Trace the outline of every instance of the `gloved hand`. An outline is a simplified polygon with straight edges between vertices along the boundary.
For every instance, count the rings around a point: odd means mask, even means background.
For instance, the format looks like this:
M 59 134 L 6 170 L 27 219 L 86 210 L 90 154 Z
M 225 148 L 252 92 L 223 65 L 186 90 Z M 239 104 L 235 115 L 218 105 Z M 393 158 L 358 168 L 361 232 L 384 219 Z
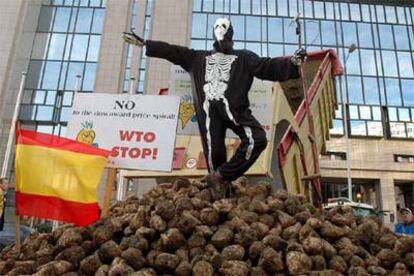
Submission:
M 294 65 L 299 66 L 305 61 L 306 61 L 307 57 L 307 53 L 306 49 L 302 48 L 300 48 L 296 50 L 291 58 L 291 61 Z
M 124 41 L 130 44 L 133 44 L 137 46 L 142 47 L 146 44 L 145 39 L 142 38 L 136 34 L 131 30 L 131 32 L 123 32 L 123 37 Z

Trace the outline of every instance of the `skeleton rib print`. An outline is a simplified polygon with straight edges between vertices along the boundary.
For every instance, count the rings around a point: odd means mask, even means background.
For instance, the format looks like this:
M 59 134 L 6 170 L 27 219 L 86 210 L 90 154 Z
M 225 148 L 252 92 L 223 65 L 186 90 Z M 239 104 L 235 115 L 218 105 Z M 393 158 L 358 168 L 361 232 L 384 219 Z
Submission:
M 226 55 L 222 53 L 216 53 L 206 57 L 205 79 L 205 83 L 203 87 L 203 90 L 205 94 L 205 99 L 203 105 L 203 109 L 206 114 L 206 133 L 208 152 L 208 166 L 211 172 L 214 170 L 212 158 L 212 149 L 210 127 L 210 117 L 209 113 L 210 101 L 217 100 L 222 100 L 225 106 L 227 116 L 237 127 L 239 124 L 234 118 L 230 110 L 229 103 L 225 95 L 225 93 L 228 87 L 228 82 L 230 78 L 230 72 L 232 64 L 238 57 L 234 55 Z M 245 158 L 249 160 L 254 147 L 254 140 L 252 136 L 252 132 L 250 127 L 246 126 L 243 128 L 248 139 L 248 146 Z
M 206 83 L 203 88 L 205 95 L 208 100 L 217 100 L 225 98 L 224 94 L 227 88 L 227 83 L 230 77 L 230 72 L 232 64 L 238 57 L 234 55 L 226 55 L 222 53 L 216 53 L 206 57 L 206 64 L 205 79 Z

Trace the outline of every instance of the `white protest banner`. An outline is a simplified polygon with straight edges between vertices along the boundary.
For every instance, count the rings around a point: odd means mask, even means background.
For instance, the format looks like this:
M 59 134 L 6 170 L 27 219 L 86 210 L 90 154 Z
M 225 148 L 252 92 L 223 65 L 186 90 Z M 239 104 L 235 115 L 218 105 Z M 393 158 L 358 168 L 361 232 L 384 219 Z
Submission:
M 169 95 L 179 96 L 181 99 L 179 111 L 179 121 L 177 129 L 177 134 L 194 135 L 199 135 L 197 120 L 193 103 L 192 90 L 192 86 L 190 77 L 188 73 L 183 69 L 179 66 L 172 65 L 171 68 L 171 77 L 169 85 Z
M 112 151 L 109 167 L 128 169 L 166 171 L 171 171 L 175 141 L 180 98 L 175 96 L 136 95 L 122 94 L 82 94 L 75 95 L 71 116 L 68 123 L 67 136 L 74 139 Z
M 169 95 L 173 95 L 181 97 L 181 100 L 179 112 L 179 124 L 177 130 L 177 134 L 199 135 L 197 120 L 193 103 L 191 79 L 188 73 L 179 66 L 175 65 L 171 67 L 171 74 L 169 86 Z M 266 133 L 267 139 L 270 141 L 272 120 L 272 89 L 273 83 L 269 81 L 264 81 L 254 78 L 252 86 L 249 92 L 250 109 L 252 110 L 252 114 L 262 125 Z M 237 137 L 230 129 L 227 136 L 228 137 Z

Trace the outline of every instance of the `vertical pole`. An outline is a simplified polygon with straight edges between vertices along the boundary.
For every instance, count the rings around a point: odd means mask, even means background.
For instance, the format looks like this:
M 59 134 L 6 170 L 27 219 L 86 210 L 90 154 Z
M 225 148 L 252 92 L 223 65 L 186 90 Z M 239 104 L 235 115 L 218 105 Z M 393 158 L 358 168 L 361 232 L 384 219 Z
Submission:
M 135 77 L 130 77 L 130 82 L 129 93 L 130 95 L 134 95 L 135 93 L 134 94 L 135 81 Z
M 1 179 L 7 178 L 8 165 L 11 153 L 15 131 L 16 123 L 17 121 L 20 108 L 21 98 L 23 93 L 25 81 L 26 79 L 26 72 L 22 72 L 22 76 L 19 90 L 13 115 L 11 123 L 6 150 L 0 178 Z
M 26 72 L 22 72 L 22 76 L 20 84 L 19 91 L 17 96 L 16 103 L 11 123 L 5 154 L 0 179 L 1 182 L 8 181 L 7 175 L 8 169 L 8 165 L 10 158 L 14 135 L 19 113 L 21 100 L 24 88 L 26 77 Z M 15 245 L 17 250 L 20 251 L 20 217 L 16 209 L 15 228 L 15 241 L 16 241 Z M 4 198 L 0 199 L 4 202 Z
M 123 174 L 123 170 L 118 170 L 118 183 L 117 200 L 120 201 L 124 200 L 126 193 L 126 183 Z M 135 94 L 135 88 L 134 90 L 135 84 L 135 77 L 130 77 L 129 94 L 131 96 Z
M 118 184 L 117 199 L 118 201 L 122 201 L 124 199 L 125 191 L 125 183 L 123 175 L 123 170 L 119 170 L 118 173 Z
M 76 77 L 75 87 L 74 91 L 74 95 L 75 95 L 79 92 L 81 80 L 81 75 L 77 74 Z
M 349 130 L 348 125 L 347 102 L 347 89 L 345 88 L 342 92 L 342 97 L 344 120 L 344 130 L 346 149 L 346 164 L 347 174 L 348 194 L 348 198 L 352 201 L 352 188 L 351 165 L 351 158 L 349 142 Z M 354 43 L 353 43 L 349 46 L 348 51 L 344 63 L 344 71 L 346 75 L 346 67 L 348 59 L 351 53 L 352 53 L 359 47 Z M 341 80 L 341 90 L 342 88 L 342 81 L 346 82 L 345 81 L 345 76 L 342 76 L 340 80 Z
M 316 203 L 317 207 L 322 208 L 322 197 L 320 180 L 319 167 L 319 159 L 316 145 L 314 140 L 315 138 L 315 134 L 314 127 L 313 118 L 310 107 L 310 101 L 307 89 L 305 76 L 304 72 L 304 68 L 305 62 L 300 65 L 300 73 L 302 81 L 302 85 L 304 96 L 305 107 L 307 115 L 308 121 L 309 133 L 309 137 L 311 144 L 312 153 L 313 161 L 313 173 L 319 176 L 310 180 L 313 185 L 313 189 L 316 194 L 317 200 L 316 198 Z M 302 31 L 301 33 L 300 13 L 293 19 L 296 23 L 296 33 L 298 36 L 298 45 L 299 49 L 302 48 L 301 35 Z
M 52 231 L 56 230 L 59 226 L 59 221 L 53 220 L 52 223 Z
M 108 215 L 110 200 L 111 199 L 113 183 L 116 175 L 117 169 L 115 168 L 109 168 L 108 176 L 107 179 L 104 193 L 103 206 L 101 214 L 101 218 L 105 217 Z
M 15 227 L 15 247 L 18 252 L 20 252 L 21 245 L 20 228 L 20 214 L 19 216 L 16 212 Z
M 346 149 L 346 163 L 347 179 L 348 195 L 348 199 L 352 201 L 353 200 L 352 193 L 352 188 L 351 167 L 351 158 L 349 142 L 348 120 L 347 107 L 347 90 L 346 88 L 342 90 L 342 100 L 344 128 L 345 141 Z M 345 76 L 341 76 L 341 90 L 343 87 L 343 82 L 345 82 Z M 346 64 L 349 57 L 350 52 L 349 51 L 345 60 L 344 66 L 346 69 Z

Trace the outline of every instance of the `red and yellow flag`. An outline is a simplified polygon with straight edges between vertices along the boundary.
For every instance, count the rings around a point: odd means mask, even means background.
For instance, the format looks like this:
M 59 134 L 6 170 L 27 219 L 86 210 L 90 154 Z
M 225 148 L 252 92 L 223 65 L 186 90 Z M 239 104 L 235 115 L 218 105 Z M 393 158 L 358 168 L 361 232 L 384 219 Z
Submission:
M 15 196 L 16 208 L 19 215 L 24 215 L 44 218 L 74 223 L 81 226 L 87 225 L 97 220 L 99 216 L 99 207 L 97 201 L 97 188 L 110 151 L 96 148 L 86 144 L 58 136 L 27 130 L 18 130 L 16 141 L 15 168 Z

